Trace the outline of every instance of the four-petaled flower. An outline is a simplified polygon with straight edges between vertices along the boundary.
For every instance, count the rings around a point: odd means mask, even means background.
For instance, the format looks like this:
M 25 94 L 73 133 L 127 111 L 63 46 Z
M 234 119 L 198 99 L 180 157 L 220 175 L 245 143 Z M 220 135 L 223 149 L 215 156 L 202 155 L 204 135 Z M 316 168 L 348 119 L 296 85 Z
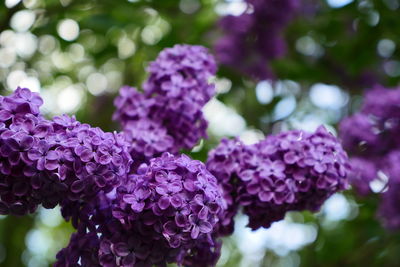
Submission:
M 51 149 L 50 145 L 45 141 L 41 139 L 38 143 L 36 148 L 29 151 L 28 154 L 28 158 L 34 161 L 37 161 L 37 168 L 40 170 L 54 170 L 59 167 L 58 160 L 58 155 L 56 151 Z

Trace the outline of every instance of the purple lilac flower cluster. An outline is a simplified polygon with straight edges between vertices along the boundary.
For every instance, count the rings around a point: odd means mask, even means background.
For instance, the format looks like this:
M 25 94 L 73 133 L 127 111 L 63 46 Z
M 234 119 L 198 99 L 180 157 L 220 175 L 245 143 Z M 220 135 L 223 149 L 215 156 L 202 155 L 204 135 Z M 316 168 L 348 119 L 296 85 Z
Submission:
M 221 191 L 214 176 L 209 173 L 203 163 L 191 159 L 184 155 L 175 156 L 165 152 L 161 157 L 151 159 L 149 165 L 144 164 L 138 168 L 138 173 L 131 175 L 126 183 L 117 187 L 114 191 L 100 196 L 86 215 L 87 220 L 82 220 L 78 227 L 85 237 L 82 242 L 91 243 L 94 248 L 83 247 L 73 237 L 68 247 L 58 254 L 58 266 L 65 264 L 78 264 L 78 260 L 75 256 L 68 259 L 69 252 L 79 250 L 81 255 L 86 255 L 86 251 L 94 251 L 98 246 L 98 261 L 101 266 L 145 266 L 162 265 L 168 262 L 176 262 L 182 264 L 197 263 L 189 266 L 207 266 L 214 265 L 219 256 L 220 243 L 215 238 L 213 234 L 220 214 L 225 207 Z M 91 259 L 89 254 L 85 258 Z
M 106 193 L 111 191 L 121 184 L 126 182 L 132 161 L 129 152 L 128 145 L 123 134 L 119 133 L 110 133 L 104 132 L 99 128 L 94 128 L 86 124 L 82 124 L 72 118 L 65 115 L 53 118 L 53 126 L 55 134 L 61 134 L 62 138 L 58 148 L 60 151 L 58 174 L 63 184 L 67 185 L 69 189 L 64 199 L 61 203 L 63 211 L 63 216 L 68 219 L 76 213 L 81 202 L 85 204 L 92 199 L 97 198 L 97 194 L 101 191 Z M 75 209 L 68 209 L 72 204 Z
M 396 149 L 400 146 L 397 135 L 400 131 L 400 107 L 398 104 L 400 101 L 400 89 L 387 89 L 380 86 L 376 86 L 365 94 L 365 98 L 360 111 L 352 116 L 345 118 L 340 125 L 340 131 L 345 149 L 355 154 L 365 157 L 386 155 L 391 150 Z
M 192 254 L 187 252 L 201 243 L 206 242 L 209 247 L 213 247 L 215 243 L 212 238 L 213 229 L 218 222 L 218 215 L 224 208 L 224 204 L 221 191 L 214 176 L 207 171 L 205 165 L 199 161 L 193 160 L 184 155 L 176 156 L 166 153 L 160 157 L 152 159 L 148 166 L 141 166 L 137 175 L 132 176 L 130 184 L 118 190 L 116 198 L 113 202 L 113 216 L 128 225 L 136 223 L 138 228 L 143 229 L 144 239 L 163 244 L 163 250 L 173 254 L 178 253 L 177 258 Z M 183 260 L 177 259 L 178 263 Z M 145 234 L 147 231 L 151 235 Z
M 267 227 L 274 221 L 282 218 L 287 210 L 317 210 L 325 199 L 333 193 L 346 187 L 347 158 L 336 139 L 322 127 L 312 134 L 299 131 L 293 131 L 270 137 L 255 145 L 247 146 L 237 140 L 224 139 L 218 147 L 210 153 L 207 165 L 183 155 L 176 155 L 180 148 L 192 148 L 205 133 L 206 125 L 201 109 L 212 96 L 214 89 L 206 80 L 215 72 L 215 64 L 204 48 L 193 46 L 176 46 L 165 51 L 149 67 L 150 77 L 144 85 L 144 94 L 124 86 L 115 102 L 118 109 L 114 116 L 124 127 L 124 133 L 108 133 L 65 115 L 48 120 L 41 115 L 39 109 L 43 102 L 39 95 L 25 88 L 19 88 L 11 95 L 0 99 L 0 214 L 24 215 L 35 211 L 39 204 L 50 209 L 60 204 L 63 217 L 72 222 L 77 231 L 71 238 L 69 245 L 58 253 L 55 266 L 162 266 L 172 262 L 189 266 L 215 266 L 220 254 L 221 242 L 218 238 L 233 232 L 233 218 L 240 206 L 249 217 L 251 228 Z
M 221 39 L 217 40 L 215 47 L 217 58 L 220 62 L 249 75 L 261 80 L 273 77 L 273 75 L 268 65 L 270 61 L 275 59 L 284 54 L 286 49 L 286 45 L 282 35 L 283 30 L 293 16 L 299 5 L 300 0 L 246 0 L 247 4 L 247 9 L 242 15 L 238 16 L 229 15 L 221 19 L 220 23 L 220 27 L 225 34 Z
M 83 229 L 77 232 L 72 234 L 69 245 L 61 250 L 57 254 L 57 261 L 54 265 L 54 267 L 84 266 L 87 267 L 96 267 L 100 266 L 99 262 L 98 253 L 100 246 L 100 242 L 98 237 L 95 232 L 90 232 L 86 233 Z
M 239 205 L 243 207 L 243 212 L 249 216 L 249 225 L 253 230 L 262 227 L 269 227 L 272 222 L 282 219 L 287 211 L 296 210 L 305 210 L 317 211 L 325 200 L 334 193 L 347 188 L 347 174 L 349 167 L 347 163 L 347 156 L 337 139 L 324 128 L 320 127 L 315 133 L 309 133 L 297 130 L 285 132 L 274 136 L 270 136 L 258 143 L 243 149 L 243 144 L 236 141 L 223 141 L 210 155 L 207 166 L 226 190 L 225 194 L 229 195 L 227 202 L 234 206 Z M 240 153 L 231 153 L 236 150 Z M 232 191 L 231 185 L 235 185 Z
M 399 171 L 395 160 L 399 158 L 400 145 L 398 137 L 400 130 L 400 88 L 387 89 L 381 86 L 375 86 L 374 88 L 366 92 L 361 108 L 359 112 L 343 120 L 340 125 L 340 133 L 345 149 L 352 153 L 353 157 L 351 160 L 352 170 L 349 177 L 352 184 L 355 189 L 360 195 L 364 196 L 372 192 L 369 184 L 374 180 L 378 178 L 378 172 L 381 171 L 390 179 L 385 189 L 387 191 L 383 194 L 379 216 L 387 227 L 392 228 L 400 228 L 400 210 L 394 206 L 398 204 L 397 189 L 400 186 L 398 177 Z
M 387 155 L 381 165 L 382 170 L 388 175 L 389 179 L 388 183 L 386 187 L 387 191 L 383 193 L 378 213 L 378 215 L 384 226 L 390 229 L 400 229 L 400 196 L 399 192 L 400 188 L 400 150 L 395 150 Z
M 354 188 L 358 195 L 362 196 L 366 196 L 371 193 L 370 183 L 375 179 L 376 179 L 378 171 L 378 167 L 375 161 L 373 161 L 360 157 L 351 157 L 349 162 L 351 167 L 349 174 L 349 182 Z
M 132 151 L 138 156 L 149 159 L 166 151 L 175 153 L 182 149 L 192 149 L 201 138 L 207 137 L 206 133 L 207 123 L 203 116 L 202 108 L 211 98 L 214 94 L 214 85 L 208 83 L 208 79 L 216 73 L 216 66 L 213 58 L 203 46 L 176 45 L 161 52 L 159 56 L 148 68 L 149 78 L 143 85 L 144 92 L 140 93 L 135 88 L 127 87 L 121 88 L 119 96 L 115 100 L 116 111 L 113 118 L 121 123 L 128 137 L 128 141 L 132 143 Z M 143 136 L 143 131 L 149 133 Z
M 23 215 L 29 212 L 33 212 L 40 203 L 46 208 L 52 208 L 63 202 L 67 203 L 92 198 L 99 190 L 110 191 L 127 176 L 131 160 L 124 137 L 119 134 L 105 133 L 98 128 L 93 128 L 86 124 L 81 124 L 73 118 L 67 116 L 55 117 L 52 121 L 44 119 L 38 111 L 43 102 L 39 95 L 25 88 L 18 88 L 11 96 L 1 98 L 0 117 L 1 122 L 0 147 L 1 158 L 0 195 L 0 214 L 12 214 Z
M 58 177 L 55 176 L 53 172 L 58 166 L 57 161 L 58 156 L 55 150 L 49 151 L 47 141 L 48 133 L 52 131 L 52 124 L 39 115 L 39 108 L 43 103 L 42 99 L 37 94 L 32 92 L 25 88 L 19 88 L 10 96 L 0 98 L 0 154 L 1 158 L 0 193 L 0 213 L 21 215 L 34 212 L 39 204 L 43 204 L 46 207 L 51 208 L 58 204 L 59 198 L 57 192 L 66 191 L 66 189 L 57 183 Z
M 238 188 L 237 175 L 242 168 L 243 157 L 247 151 L 251 152 L 246 155 L 251 155 L 253 151 L 248 151 L 252 148 L 244 145 L 239 139 L 228 139 L 224 138 L 217 147 L 210 151 L 208 157 L 206 165 L 208 170 L 218 179 L 218 182 L 222 188 L 223 192 L 223 196 L 228 208 L 221 213 L 220 223 L 218 225 L 218 234 L 222 236 L 233 234 L 234 228 L 234 223 L 233 218 L 237 213 L 239 208 L 239 204 L 237 200 L 237 194 Z

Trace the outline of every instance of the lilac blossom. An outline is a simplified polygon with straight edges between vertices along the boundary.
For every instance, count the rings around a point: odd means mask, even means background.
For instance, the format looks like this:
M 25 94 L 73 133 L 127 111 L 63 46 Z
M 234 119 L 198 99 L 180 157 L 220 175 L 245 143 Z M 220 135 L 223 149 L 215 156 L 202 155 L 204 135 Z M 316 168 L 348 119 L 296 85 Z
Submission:
M 253 230 L 262 227 L 269 227 L 272 222 L 282 219 L 287 211 L 296 210 L 306 210 L 317 211 L 325 200 L 335 192 L 346 189 L 348 185 L 347 174 L 349 169 L 348 158 L 337 139 L 324 128 L 320 127 L 313 133 L 295 130 L 268 137 L 259 143 L 246 147 L 241 142 L 223 140 L 220 146 L 210 153 L 207 165 L 210 170 L 217 178 L 224 189 L 224 195 L 228 203 L 235 207 L 239 206 L 243 207 L 243 212 L 249 216 L 249 225 Z M 234 188 L 228 186 L 233 183 Z M 229 145 L 229 149 L 224 148 Z
M 176 156 L 165 152 L 161 157 L 153 158 L 148 165 L 144 164 L 137 169 L 137 173 L 131 174 L 127 182 L 118 186 L 111 192 L 107 193 L 103 191 L 99 193 L 97 198 L 83 205 L 80 210 L 77 228 L 84 229 L 84 240 L 92 240 L 86 248 L 80 247 L 73 238 L 70 244 L 63 252 L 59 253 L 57 266 L 63 266 L 67 259 L 68 252 L 73 255 L 71 262 L 76 262 L 74 255 L 81 255 L 88 261 L 86 251 L 93 251 L 93 255 L 102 266 L 144 266 L 163 265 L 169 262 L 184 264 L 203 257 L 203 262 L 214 265 L 219 256 L 220 244 L 214 235 L 220 214 L 225 207 L 223 199 L 215 177 L 210 174 L 202 163 L 191 159 L 184 155 Z
M 146 158 L 150 158 L 155 157 L 160 155 L 166 151 L 176 152 L 174 146 L 174 140 L 172 136 L 168 135 L 167 130 L 159 123 L 146 118 L 142 118 L 135 121 L 129 121 L 125 124 L 124 131 L 127 142 L 130 144 L 130 151 L 131 155 L 140 161 L 144 161 Z M 142 159 L 138 158 L 142 155 L 143 157 Z
M 176 251 L 183 255 L 198 243 L 207 240 L 209 246 L 214 246 L 212 239 L 214 228 L 218 221 L 219 215 L 225 207 L 217 182 L 214 176 L 209 173 L 201 162 L 192 160 L 184 155 L 176 156 L 166 153 L 158 158 L 153 158 L 148 166 L 141 166 L 137 174 L 131 176 L 128 184 L 118 188 L 116 198 L 112 201 L 113 213 L 120 222 L 126 225 L 140 224 L 139 228 L 146 228 L 148 233 L 152 235 L 147 237 L 148 239 L 161 240 L 166 254 Z
M 380 86 L 377 86 L 366 92 L 364 101 L 361 108 L 361 111 L 343 120 L 340 125 L 340 134 L 345 148 L 353 153 L 359 156 L 368 158 L 371 155 L 386 155 L 393 149 L 397 149 L 400 145 L 397 136 L 400 131 L 400 108 L 398 104 L 400 97 L 400 88 L 386 89 Z
M 81 230 L 76 233 L 72 234 L 70 242 L 67 247 L 59 251 L 56 256 L 57 260 L 53 267 L 77 266 L 94 267 L 100 266 L 98 254 L 100 243 L 98 236 L 94 232 L 85 233 L 84 230 Z
M 400 228 L 400 211 L 397 207 L 399 202 L 397 191 L 399 187 L 399 175 L 400 171 L 398 164 L 400 157 L 400 144 L 398 136 L 400 132 L 400 88 L 387 88 L 377 85 L 365 93 L 363 102 L 360 111 L 342 121 L 340 125 L 340 135 L 343 140 L 344 147 L 352 154 L 351 162 L 352 170 L 349 175 L 350 180 L 357 193 L 363 197 L 371 192 L 370 186 L 371 181 L 378 178 L 382 175 L 387 177 L 388 181 L 383 191 L 378 216 L 383 223 L 387 228 L 394 229 Z
M 233 234 L 234 224 L 233 217 L 237 214 L 239 207 L 237 200 L 236 201 L 237 195 L 238 185 L 236 182 L 238 173 L 242 171 L 242 157 L 245 156 L 244 150 L 248 148 L 239 140 L 235 139 L 230 140 L 224 138 L 217 147 L 209 152 L 206 165 L 208 170 L 217 178 L 219 184 L 223 190 L 223 195 L 228 207 L 221 215 L 220 222 L 218 225 L 218 234 L 222 236 Z M 242 173 L 243 177 L 245 177 L 247 173 Z
M 2 124 L 0 131 L 0 142 L 1 170 L 2 174 L 0 178 L 0 214 L 12 214 L 23 215 L 29 212 L 33 212 L 40 203 L 47 208 L 52 208 L 63 201 L 63 206 L 70 201 L 80 201 L 94 197 L 101 190 L 108 192 L 125 180 L 130 167 L 131 160 L 125 139 L 121 134 L 113 133 L 106 133 L 97 128 L 93 128 L 86 124 L 81 124 L 73 118 L 67 116 L 55 117 L 52 121 L 44 119 L 39 113 L 39 107 L 43 102 L 39 96 L 25 88 L 19 88 L 10 96 L 2 97 L 0 109 Z
M 147 69 L 150 75 L 148 79 L 143 86 L 146 95 L 151 95 L 155 94 L 168 97 L 166 99 L 172 102 L 179 101 L 185 102 L 190 101 L 200 106 L 202 106 L 209 101 L 214 94 L 214 85 L 209 84 L 208 80 L 216 71 L 216 65 L 213 57 L 208 53 L 207 49 L 201 46 L 177 45 L 172 48 L 168 48 L 162 51 L 154 62 L 151 63 Z
M 0 99 L 0 119 L 1 123 L 0 132 L 0 170 L 2 175 L 0 175 L 0 214 L 10 214 L 21 215 L 34 212 L 39 204 L 52 208 L 58 203 L 58 192 L 64 192 L 65 188 L 57 183 L 58 178 L 51 170 L 55 167 L 44 159 L 40 165 L 40 171 L 36 161 L 29 158 L 29 154 L 38 149 L 41 143 L 50 126 L 48 122 L 39 115 L 39 109 L 42 102 L 39 96 L 25 88 L 17 88 L 13 94 Z M 44 168 L 46 164 L 48 169 Z
M 162 51 L 157 59 L 148 66 L 149 77 L 143 85 L 144 92 L 140 93 L 134 88 L 125 86 L 121 88 L 119 96 L 115 100 L 116 111 L 112 118 L 120 122 L 128 136 L 129 141 L 136 147 L 137 156 L 148 159 L 154 156 L 160 156 L 162 152 L 176 153 L 181 149 L 191 149 L 203 138 L 207 137 L 206 131 L 207 123 L 201 110 L 214 94 L 214 85 L 208 82 L 209 78 L 216 73 L 216 66 L 213 58 L 203 46 L 176 45 L 172 48 L 168 48 Z M 150 137 L 144 137 L 140 131 L 147 129 Z M 137 151 L 141 148 L 135 144 L 139 142 L 146 151 Z
M 215 48 L 218 60 L 223 64 L 227 65 L 236 70 L 261 80 L 274 77 L 269 65 L 271 61 L 283 55 L 286 49 L 286 45 L 283 36 L 283 32 L 286 25 L 290 22 L 300 3 L 300 0 L 246 0 L 247 7 L 243 14 L 237 16 L 231 15 L 224 17 L 220 20 L 219 25 L 224 35 L 216 41 Z
M 393 151 L 385 157 L 382 164 L 382 168 L 389 178 L 389 180 L 385 188 L 386 190 L 382 195 L 382 197 L 378 212 L 378 216 L 381 221 L 385 227 L 394 230 L 400 229 L 400 210 L 399 206 L 400 200 L 399 194 L 400 186 L 400 168 L 399 164 L 400 156 L 400 150 Z
M 349 174 L 349 181 L 359 195 L 366 196 L 372 192 L 370 187 L 370 183 L 377 178 L 378 168 L 377 164 L 374 161 L 356 157 L 352 157 L 350 160 L 351 170 Z

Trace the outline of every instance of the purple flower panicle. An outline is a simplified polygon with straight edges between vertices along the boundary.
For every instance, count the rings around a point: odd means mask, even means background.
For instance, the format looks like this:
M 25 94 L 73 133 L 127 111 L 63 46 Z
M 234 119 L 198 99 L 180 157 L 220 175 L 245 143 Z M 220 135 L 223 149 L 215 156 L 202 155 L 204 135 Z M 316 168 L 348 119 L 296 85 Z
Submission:
M 202 106 L 208 102 L 214 96 L 214 85 L 208 83 L 208 79 L 216 73 L 216 64 L 213 57 L 209 54 L 207 48 L 200 46 L 180 45 L 176 45 L 172 48 L 164 49 L 159 55 L 155 61 L 151 63 L 147 69 L 150 74 L 148 80 L 143 84 L 144 91 L 146 95 L 157 95 L 167 97 L 171 101 L 183 101 L 181 102 L 191 101 L 195 104 Z M 172 106 L 169 108 L 173 109 L 173 103 L 168 103 Z
M 150 75 L 148 79 L 143 85 L 144 92 L 140 93 L 134 88 L 125 86 L 121 88 L 119 96 L 115 100 L 116 111 L 113 118 L 121 123 L 128 136 L 128 141 L 134 144 L 136 154 L 148 159 L 159 156 L 164 152 L 176 153 L 181 149 L 191 149 L 203 138 L 207 137 L 206 131 L 207 123 L 203 116 L 202 109 L 214 94 L 214 85 L 208 82 L 209 78 L 216 73 L 216 66 L 213 58 L 203 46 L 176 45 L 172 48 L 164 49 L 155 61 L 151 63 L 148 69 Z M 145 128 L 153 138 L 143 138 L 139 132 Z M 138 152 L 138 144 L 148 149 Z
M 336 138 L 322 126 L 312 133 L 296 130 L 282 133 L 275 136 L 269 136 L 263 141 L 255 145 L 255 150 L 260 152 L 255 163 L 253 159 L 246 161 L 246 169 L 252 172 L 252 179 L 249 179 L 248 175 L 238 174 L 244 185 L 239 189 L 239 201 L 244 207 L 244 213 L 249 215 L 249 225 L 253 230 L 262 226 L 267 227 L 275 220 L 282 219 L 287 211 L 296 210 L 303 210 L 318 211 L 325 200 L 331 195 L 348 187 L 347 173 L 349 168 L 347 155 Z
M 40 203 L 46 208 L 53 208 L 58 204 L 70 201 L 80 201 L 94 197 L 100 191 L 109 192 L 126 178 L 132 160 L 128 152 L 127 144 L 121 134 L 104 132 L 98 128 L 93 128 L 86 124 L 81 124 L 72 117 L 64 116 L 56 117 L 51 121 L 43 118 L 39 112 L 39 107 L 43 102 L 38 95 L 25 88 L 18 88 L 12 95 L 1 98 L 0 115 L 0 157 L 1 161 L 0 192 L 0 213 L 22 215 L 33 212 Z
M 389 178 L 388 182 L 385 188 L 386 190 L 382 195 L 382 197 L 378 212 L 378 216 L 381 221 L 385 227 L 389 229 L 396 230 L 400 228 L 400 196 L 399 192 L 400 188 L 400 150 L 396 150 L 391 152 L 383 159 L 382 168 L 384 172 Z
M 86 233 L 82 230 L 72 234 L 70 241 L 67 247 L 59 251 L 56 256 L 57 260 L 53 267 L 70 267 L 74 266 L 85 267 L 96 267 L 101 266 L 99 262 L 98 252 L 100 247 L 100 242 L 98 236 L 92 232 Z
M 400 132 L 400 88 L 385 88 L 381 86 L 377 86 L 366 92 L 360 111 L 352 116 L 344 119 L 340 125 L 340 135 L 343 140 L 344 147 L 354 155 L 351 161 L 353 169 L 349 175 L 349 178 L 357 193 L 364 196 L 371 192 L 369 185 L 371 181 L 377 178 L 379 171 L 386 175 L 389 180 L 385 189 L 387 189 L 382 195 L 382 199 L 378 215 L 380 219 L 387 228 L 396 229 L 400 228 L 400 210 L 398 207 L 400 202 L 397 191 L 400 186 L 399 179 L 400 170 L 398 166 L 400 146 L 400 142 L 398 136 Z
M 180 257 L 186 256 L 187 252 L 201 243 L 206 242 L 209 247 L 214 247 L 212 236 L 215 226 L 218 222 L 219 214 L 225 208 L 220 189 L 214 176 L 207 171 L 203 163 L 191 159 L 184 155 L 176 156 L 167 153 L 151 160 L 149 165 L 139 167 L 138 174 L 131 176 L 128 184 L 117 189 L 117 193 L 113 203 L 113 213 L 119 221 L 125 225 L 136 225 L 136 229 L 142 229 L 143 240 L 163 244 L 164 253 L 173 255 L 177 252 L 177 262 L 183 261 Z
M 217 58 L 220 62 L 248 75 L 260 80 L 270 78 L 273 76 L 268 63 L 284 54 L 286 49 L 286 45 L 282 36 L 283 30 L 292 18 L 301 1 L 295 0 L 247 0 L 247 7 L 245 11 L 242 15 L 236 16 L 230 15 L 222 18 L 219 23 L 224 35 L 216 42 L 215 47 Z
M 46 141 L 48 133 L 52 131 L 52 124 L 39 115 L 39 109 L 43 102 L 37 93 L 32 92 L 26 88 L 17 88 L 12 95 L 0 98 L 0 203 L 0 214 L 6 214 L 23 215 L 34 212 L 39 204 L 43 204 L 46 208 L 52 208 L 59 203 L 58 192 L 66 192 L 66 188 L 58 182 L 59 178 L 55 175 L 54 171 L 57 167 L 57 158 L 55 150 L 51 149 Z
M 392 150 L 400 147 L 400 143 L 397 136 L 400 131 L 400 108 L 398 104 L 400 100 L 400 89 L 386 89 L 380 86 L 376 86 L 371 90 L 367 91 L 365 98 L 360 111 L 352 116 L 344 119 L 340 125 L 340 135 L 346 149 L 359 156 L 367 158 L 378 155 L 382 156 L 387 154 Z
M 101 266 L 144 266 L 163 265 L 168 262 L 176 262 L 182 265 L 197 260 L 198 266 L 208 266 L 215 263 L 219 256 L 220 243 L 215 239 L 215 230 L 221 213 L 225 207 L 221 191 L 214 176 L 207 171 L 203 163 L 191 159 L 185 155 L 177 156 L 165 153 L 160 157 L 151 159 L 149 165 L 143 164 L 137 168 L 137 173 L 130 176 L 127 182 L 115 188 L 112 192 L 99 194 L 97 199 L 81 209 L 80 219 L 78 229 L 85 229 L 84 233 L 91 233 L 86 238 L 92 238 L 94 232 L 100 243 L 92 242 L 94 247 L 82 249 L 73 239 L 65 251 L 78 249 L 69 253 L 85 254 L 87 250 L 95 250 L 98 245 L 98 261 Z M 59 257 L 60 264 L 66 261 L 62 252 Z
M 210 151 L 208 157 L 206 165 L 208 170 L 217 178 L 219 184 L 223 190 L 223 196 L 227 204 L 227 209 L 222 212 L 219 224 L 218 225 L 218 233 L 220 236 L 224 236 L 232 234 L 234 230 L 234 223 L 233 218 L 237 213 L 239 208 L 239 204 L 237 200 L 238 185 L 237 181 L 237 175 L 242 169 L 243 158 L 245 155 L 245 150 L 248 151 L 249 147 L 245 146 L 239 139 L 227 139 L 223 138 L 217 147 Z M 251 155 L 251 153 L 246 153 L 247 155 Z
M 269 227 L 272 222 L 282 219 L 287 211 L 298 210 L 306 210 L 317 211 L 326 199 L 334 193 L 347 188 L 347 174 L 349 169 L 348 158 L 337 139 L 324 128 L 320 127 L 315 133 L 309 133 L 297 130 L 282 133 L 275 136 L 270 136 L 260 142 L 245 149 L 240 142 L 223 140 L 220 146 L 211 152 L 207 165 L 210 170 L 217 178 L 223 188 L 230 188 L 224 191 L 224 195 L 234 208 L 238 205 L 243 207 L 243 212 L 249 216 L 249 226 L 253 229 L 264 227 Z M 228 185 L 236 185 L 232 190 Z
M 372 191 L 371 192 L 370 184 L 373 180 L 377 178 L 378 169 L 374 161 L 363 159 L 365 158 L 352 157 L 354 158 L 350 158 L 351 171 L 349 173 L 349 181 L 356 191 L 360 196 L 365 196 L 369 195 Z

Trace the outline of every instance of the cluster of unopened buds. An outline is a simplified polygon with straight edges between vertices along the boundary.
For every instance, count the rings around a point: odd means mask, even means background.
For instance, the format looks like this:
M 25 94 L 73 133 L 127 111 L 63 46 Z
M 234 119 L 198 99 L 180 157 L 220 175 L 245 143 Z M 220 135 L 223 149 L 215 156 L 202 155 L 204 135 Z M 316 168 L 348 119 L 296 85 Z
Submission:
M 249 228 L 270 227 L 272 222 L 282 219 L 288 210 L 306 210 L 317 211 L 325 200 L 332 194 L 347 187 L 348 158 L 336 138 L 321 126 L 315 133 L 291 131 L 268 137 L 255 145 L 247 146 L 237 139 L 223 139 L 218 147 L 211 151 L 206 164 L 179 153 L 180 149 L 192 149 L 206 134 L 207 123 L 201 109 L 214 96 L 214 86 L 207 81 L 216 71 L 215 59 L 201 46 L 178 45 L 164 50 L 148 69 L 149 77 L 143 86 L 143 93 L 131 87 L 123 87 L 115 101 L 116 109 L 114 116 L 122 125 L 122 132 L 109 133 L 79 122 L 75 118 L 64 115 L 49 120 L 41 115 L 39 109 L 43 102 L 39 95 L 25 88 L 17 88 L 11 96 L 0 97 L 0 214 L 23 215 L 34 212 L 39 205 L 50 209 L 60 204 L 63 217 L 71 221 L 77 231 L 72 236 L 69 244 L 57 254 L 56 266 L 164 266 L 168 263 L 190 266 L 214 266 L 219 258 L 221 243 L 220 237 L 232 233 L 234 216 L 241 210 L 249 217 Z

